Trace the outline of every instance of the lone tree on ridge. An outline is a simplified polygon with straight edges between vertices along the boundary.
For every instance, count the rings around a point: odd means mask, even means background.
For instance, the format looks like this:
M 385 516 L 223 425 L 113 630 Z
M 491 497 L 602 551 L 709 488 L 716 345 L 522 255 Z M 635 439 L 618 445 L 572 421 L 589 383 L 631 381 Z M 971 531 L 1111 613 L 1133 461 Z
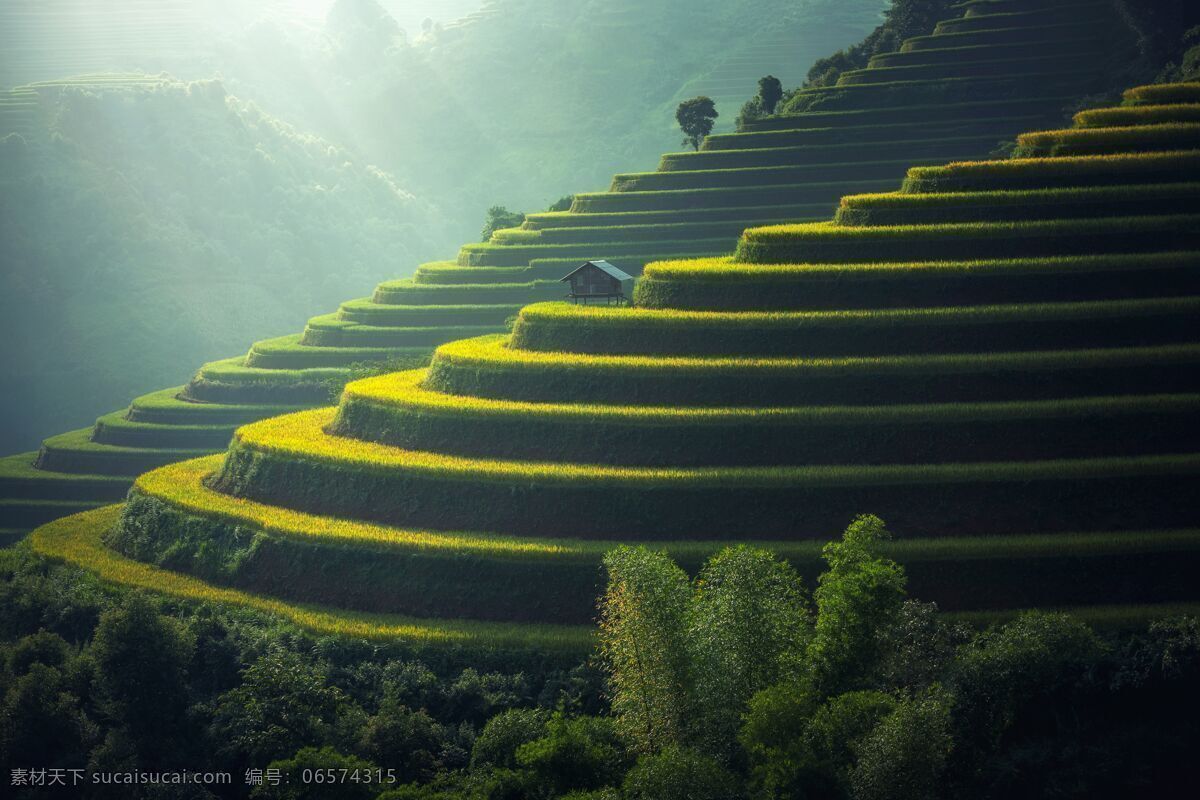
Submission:
M 768 75 L 759 79 L 758 83 L 759 91 L 758 95 L 763 109 L 767 115 L 771 115 L 775 113 L 776 107 L 783 95 L 783 88 L 780 80 L 772 75 Z
M 676 118 L 681 130 L 685 134 L 684 145 L 689 143 L 698 151 L 701 142 L 712 130 L 715 120 L 718 116 L 713 100 L 706 96 L 700 96 L 683 102 L 677 107 Z

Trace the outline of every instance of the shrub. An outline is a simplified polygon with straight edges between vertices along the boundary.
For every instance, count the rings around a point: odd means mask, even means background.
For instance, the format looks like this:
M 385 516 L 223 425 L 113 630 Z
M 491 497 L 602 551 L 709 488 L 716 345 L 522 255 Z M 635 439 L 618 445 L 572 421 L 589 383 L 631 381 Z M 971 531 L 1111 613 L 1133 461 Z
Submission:
M 473 770 L 488 767 L 497 767 L 511 769 L 517 766 L 516 753 L 521 746 L 541 738 L 546 734 L 549 713 L 542 709 L 509 709 L 489 719 L 476 738 L 472 749 L 470 765 Z
M 520 767 L 532 773 L 533 781 L 550 796 L 556 796 L 579 790 L 594 790 L 614 785 L 627 768 L 627 755 L 611 719 L 587 716 L 570 718 L 557 711 L 548 722 L 544 736 L 519 746 L 516 751 L 516 761 Z
M 622 787 L 625 800 L 736 800 L 742 796 L 740 782 L 737 777 L 713 758 L 696 751 L 672 745 L 655 754 L 642 756 L 625 777 Z
M 950 752 L 954 745 L 950 722 L 950 699 L 936 692 L 931 692 L 923 696 L 899 699 L 895 708 L 863 741 L 858 749 L 858 759 L 850 774 L 851 795 L 858 800 L 934 800 L 941 796 L 942 778 Z
M 758 97 L 766 114 L 770 115 L 774 114 L 777 105 L 783 96 L 783 88 L 780 80 L 772 75 L 768 75 L 758 80 Z
M 524 213 L 511 211 L 503 206 L 496 205 L 489 208 L 486 215 L 485 223 L 481 232 L 481 242 L 488 242 L 496 230 L 519 227 L 524 221 L 525 217 Z
M 337 786 L 336 795 L 347 800 L 369 800 L 377 795 L 378 790 L 376 784 L 360 780 L 343 780 L 339 777 L 345 773 L 361 775 L 375 772 L 379 767 L 375 764 L 360 758 L 343 754 L 331 747 L 310 747 L 302 747 L 292 758 L 273 761 L 268 765 L 268 769 L 278 770 L 282 775 L 289 776 L 289 780 L 276 785 L 266 782 L 254 787 L 249 796 L 266 800 L 321 800 L 330 796 L 331 786 Z M 302 780 L 306 772 L 311 772 L 315 779 L 308 781 Z

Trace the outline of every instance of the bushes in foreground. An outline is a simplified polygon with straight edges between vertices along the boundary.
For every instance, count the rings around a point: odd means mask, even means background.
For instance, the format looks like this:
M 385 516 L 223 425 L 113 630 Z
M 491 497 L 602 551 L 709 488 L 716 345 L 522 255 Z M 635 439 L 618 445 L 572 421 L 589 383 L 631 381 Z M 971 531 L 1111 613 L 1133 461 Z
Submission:
M 163 601 L 105 588 L 86 572 L 49 563 L 22 550 L 0 554 L 0 766 L 7 770 L 32 764 L 100 770 L 222 769 L 235 777 L 205 797 L 328 798 L 330 787 L 300 784 L 295 769 L 382 769 L 382 783 L 350 783 L 342 796 L 396 800 L 496 800 L 502 798 L 649 800 L 1000 798 L 1122 798 L 1147 792 L 1169 797 L 1190 784 L 1189 757 L 1200 723 L 1200 623 L 1189 617 L 1163 619 L 1136 633 L 1106 638 L 1066 615 L 1033 611 L 978 633 L 942 615 L 935 606 L 907 598 L 905 571 L 887 556 L 889 533 L 878 518 L 859 517 L 840 540 L 825 545 L 815 592 L 806 592 L 796 571 L 765 551 L 739 545 L 715 555 L 691 580 L 664 554 L 633 547 L 610 552 L 601 623 L 602 671 L 516 651 L 415 650 L 410 643 L 307 633 L 266 616 L 217 604 Z M 241 779 L 249 769 L 292 770 L 290 784 L 250 786 Z M 108 797 L 89 785 L 78 796 Z M 41 796 L 14 786 L 17 798 Z
M 1136 784 L 1166 791 L 1187 781 L 1184 753 L 1197 729 L 1194 714 L 1200 701 L 1200 631 L 1193 617 L 1155 623 L 1147 637 L 1118 650 L 1075 619 L 1036 611 L 979 634 L 949 622 L 932 605 L 906 599 L 904 570 L 880 553 L 889 535 L 878 517 L 860 517 L 824 551 L 826 566 L 811 601 L 795 588 L 796 576 L 767 552 L 741 547 L 717 555 L 691 584 L 663 554 L 626 548 L 611 553 L 601 632 L 616 724 L 640 759 L 623 784 L 627 798 L 633 777 L 670 771 L 677 786 L 700 774 L 725 791 L 713 796 L 765 798 L 883 798 L 1120 797 Z

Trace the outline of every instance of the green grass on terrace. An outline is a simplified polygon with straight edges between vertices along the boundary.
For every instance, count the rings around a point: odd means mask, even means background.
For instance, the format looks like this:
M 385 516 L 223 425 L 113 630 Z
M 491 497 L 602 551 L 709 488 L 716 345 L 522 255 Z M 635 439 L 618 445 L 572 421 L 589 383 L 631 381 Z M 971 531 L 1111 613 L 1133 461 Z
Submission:
M 981 31 L 946 32 L 913 37 L 904 41 L 900 49 L 902 53 L 916 50 L 939 49 L 976 45 L 1003 44 L 1053 45 L 1061 39 L 1073 39 L 1088 35 L 1102 36 L 1114 25 L 1109 19 L 1084 19 L 1071 22 L 1021 26 L 997 27 Z
M 440 480 L 467 480 L 477 483 L 523 481 L 549 485 L 599 484 L 641 491 L 654 487 L 790 487 L 795 486 L 900 485 L 941 482 L 1019 482 L 1073 478 L 1080 480 L 1135 475 L 1200 474 L 1200 454 L 1123 458 L 1080 459 L 1019 462 L 862 466 L 708 467 L 689 468 L 632 467 L 467 458 L 408 450 L 325 434 L 337 410 L 326 408 L 284 416 L 245 426 L 238 431 L 230 451 L 253 451 L 268 459 L 370 473 L 388 479 L 414 473 Z M 232 464 L 227 457 L 224 468 L 227 474 Z
M 868 126 L 906 123 L 927 126 L 935 124 L 956 123 L 984 118 L 999 119 L 1016 119 L 1034 113 L 1057 114 L 1063 106 L 1075 100 L 1070 94 L 1048 97 L 1026 97 L 989 100 L 934 103 L 916 103 L 898 106 L 892 105 L 861 109 L 831 110 L 805 110 L 800 113 L 784 111 L 774 116 L 748 122 L 741 133 L 840 128 L 860 128 Z
M 223 447 L 228 441 L 234 429 L 241 423 L 229 422 L 222 424 L 175 424 L 151 423 L 126 419 L 125 412 L 114 412 L 98 418 L 91 437 L 95 443 L 129 447 L 195 449 L 213 449 Z
M 812 427 L 849 425 L 886 428 L 899 425 L 1079 419 L 1190 413 L 1200 406 L 1200 394 L 1187 394 L 1096 397 L 1027 401 L 877 405 L 742 407 L 686 407 L 589 403 L 542 403 L 455 396 L 427 389 L 422 385 L 428 370 L 412 370 L 364 379 L 347 384 L 342 404 L 368 403 L 380 409 L 413 410 L 425 415 L 489 419 L 502 427 L 522 419 L 551 427 L 555 422 L 621 424 L 633 426 L 694 428 L 719 430 L 735 423 L 738 427 L 795 425 Z M 334 422 L 335 431 L 345 427 Z
M 1049 302 L 1143 298 L 1200 294 L 1200 273 L 1195 268 L 1198 252 L 1182 252 L 897 263 L 762 264 L 742 265 L 727 259 L 708 259 L 651 264 L 635 288 L 635 303 L 644 307 L 725 311 L 738 310 L 821 310 L 922 307 L 951 305 L 993 305 L 999 302 Z
M 1080 15 L 1097 10 L 1095 3 L 1072 3 L 1068 1 L 1060 5 L 1039 7 L 1028 10 L 997 11 L 976 13 L 966 16 L 940 21 L 935 26 L 934 35 L 966 31 L 988 30 L 1021 26 L 1034 27 L 1056 21 L 1065 22 L 1074 22 Z
M 762 242 L 809 240 L 820 241 L 834 239 L 863 240 L 892 239 L 920 239 L 950 237 L 979 238 L 995 238 L 1009 236 L 1049 236 L 1117 230 L 1121 233 L 1131 233 L 1149 229 L 1195 229 L 1200 223 L 1200 214 L 1137 216 L 1099 220 L 1039 220 L 995 223 L 989 222 L 954 223 L 926 225 L 863 226 L 841 226 L 831 221 L 812 223 L 799 223 L 749 229 L 743 233 L 743 241 Z
M 267 417 L 300 410 L 301 406 L 285 405 L 222 404 L 185 401 L 178 396 L 186 389 L 182 386 L 162 390 L 136 398 L 126 413 L 130 421 L 167 425 L 237 425 Z
M 914 162 L 913 158 L 866 161 L 788 166 L 660 172 L 626 173 L 614 176 L 610 191 L 617 193 L 669 190 L 726 188 L 788 184 L 802 182 L 822 183 L 843 178 L 849 181 L 879 181 L 899 179 Z M 942 163 L 945 159 L 915 159 L 916 162 Z
M 622 541 L 557 538 L 523 538 L 476 532 L 450 532 L 407 529 L 310 514 L 222 494 L 206 487 L 202 480 L 219 466 L 219 456 L 171 465 L 142 476 L 136 482 L 137 491 L 195 515 L 266 531 L 278 536 L 365 549 L 468 554 L 490 559 L 538 560 L 546 563 L 595 562 Z M 1200 549 L 1200 530 L 1039 534 L 1019 534 L 991 537 L 916 537 L 894 540 L 881 545 L 881 551 L 898 560 L 955 560 L 1017 555 L 1026 557 L 1167 551 Z M 646 543 L 649 548 L 667 550 L 674 558 L 693 564 L 700 563 L 728 542 L 666 540 Z M 815 536 L 804 541 L 749 541 L 790 559 L 817 560 L 825 543 Z
M 911 140 L 928 139 L 933 131 L 943 136 L 957 138 L 988 134 L 995 136 L 997 130 L 1011 130 L 1024 124 L 1026 128 L 1044 124 L 1047 116 L 1041 114 L 997 118 L 951 119 L 932 123 L 919 121 L 805 129 L 749 132 L 708 136 L 702 146 L 701 152 L 823 144 L 906 143 Z
M 1051 374 L 1068 374 L 1076 370 L 1112 370 L 1114 374 L 1139 367 L 1174 366 L 1187 370 L 1200 359 L 1200 344 L 1181 344 L 1154 346 L 1033 351 L 811 358 L 797 357 L 727 357 L 598 355 L 520 350 L 507 346 L 507 336 L 496 335 L 444 344 L 436 352 L 428 382 L 429 387 L 454 394 L 499 397 L 510 391 L 558 394 L 578 390 L 575 381 L 595 387 L 607 380 L 612 382 L 610 394 L 617 394 L 617 380 L 635 380 L 648 391 L 638 401 L 653 402 L 647 382 L 673 386 L 682 379 L 695 380 L 697 396 L 706 385 L 719 385 L 737 397 L 736 387 L 727 382 L 769 380 L 775 377 L 799 383 L 805 380 L 936 376 L 958 376 L 964 384 L 968 376 L 993 378 L 1002 373 L 1037 372 L 1049 384 Z M 464 390 L 458 382 L 488 386 L 487 393 Z M 547 381 L 545 385 L 518 384 L 519 381 Z M 816 397 L 816 385 L 808 397 Z M 740 387 L 748 392 L 751 385 Z
M 146 522 L 155 525 L 155 549 L 138 548 L 137 558 L 152 562 L 168 554 L 174 570 L 205 572 L 204 566 L 187 552 L 196 540 L 179 533 L 201 531 L 204 542 L 236 542 L 252 531 L 255 544 L 233 570 L 214 577 L 217 582 L 295 601 L 311 600 L 345 608 L 502 620 L 525 619 L 565 622 L 590 620 L 603 583 L 602 556 L 617 540 L 594 541 L 415 530 L 300 513 L 230 497 L 204 489 L 201 470 L 189 470 L 189 476 L 173 474 L 158 495 L 136 490 L 109 542 L 119 549 L 127 524 L 133 539 L 140 542 Z M 953 608 L 990 608 L 1079 601 L 1079 581 L 1087 581 L 1092 592 L 1117 580 L 1135 590 L 1105 596 L 1125 601 L 1174 600 L 1189 596 L 1183 576 L 1196 559 L 1198 535 L 1189 529 L 1043 536 L 1027 534 L 969 539 L 958 537 L 934 543 L 918 538 L 890 542 L 886 552 L 906 566 L 914 593 Z M 809 541 L 756 542 L 787 558 L 810 580 L 823 569 L 820 536 L 802 532 Z M 665 550 L 690 572 L 728 541 L 652 541 L 650 547 Z M 275 565 L 287 563 L 288 580 L 274 580 Z M 1166 580 L 1142 581 L 1142 575 L 1157 574 Z M 1030 570 L 1036 570 L 1039 580 L 1029 581 Z M 1162 571 L 1165 560 L 1174 568 Z
M 944 61 L 927 64 L 901 64 L 871 66 L 865 69 L 847 71 L 840 76 L 837 85 L 844 86 L 911 81 L 938 80 L 953 78 L 988 78 L 999 75 L 1012 76 L 1027 74 L 1045 74 L 1060 68 L 1069 71 L 1078 66 L 1080 58 L 1079 53 L 1074 53 L 1031 56 L 1027 54 L 1001 57 L 990 52 L 991 48 L 984 46 L 976 49 L 968 48 L 958 48 L 954 51 L 966 57 L 962 60 Z M 980 60 L 971 60 L 972 56 Z
M 860 141 L 759 147 L 747 149 L 715 149 L 663 154 L 658 172 L 678 172 L 723 169 L 740 169 L 761 167 L 813 165 L 839 161 L 846 162 L 858 156 L 870 154 L 872 148 L 865 148 Z M 1000 132 L 995 130 L 981 133 L 907 139 L 886 142 L 891 160 L 897 160 L 901 157 L 912 159 L 926 159 L 941 155 L 943 160 L 987 152 L 994 147 Z
M 401 354 L 388 356 L 386 360 L 394 360 L 398 358 L 419 357 L 430 352 L 430 348 L 449 340 L 491 333 L 504 328 L 502 319 L 489 325 L 455 326 L 390 327 L 384 326 L 347 324 L 339 326 L 314 325 L 310 322 L 301 340 L 301 346 L 309 347 L 353 349 L 368 352 L 368 356 L 361 356 L 350 361 L 380 360 L 380 350 Z
M 285 369 L 302 369 L 349 366 L 353 363 L 404 359 L 414 361 L 413 366 L 419 365 L 428 354 L 432 340 L 440 338 L 434 329 L 419 327 L 411 338 L 415 340 L 405 346 L 315 346 L 302 343 L 303 334 L 295 334 L 257 342 L 252 347 L 243 365 L 250 368 Z
M 148 469 L 167 463 L 206 454 L 220 447 L 186 448 L 134 447 L 103 444 L 92 440 L 93 428 L 87 428 L 46 438 L 43 442 L 36 464 L 38 468 L 53 471 L 108 475 L 135 475 Z
M 1017 137 L 1017 148 L 1014 155 L 1020 158 L 1048 156 L 1115 153 L 1125 151 L 1175 151 L 1200 148 L 1200 123 L 1169 122 L 1122 127 L 1090 128 L 1044 131 L 1022 134 Z
M 1074 115 L 1073 122 L 1077 128 L 1095 128 L 1120 126 L 1149 125 L 1168 123 L 1193 123 L 1200 122 L 1200 97 L 1196 103 L 1182 104 L 1131 106 L 1092 109 L 1079 112 Z
M 407 281 L 379 285 L 373 298 L 374 302 L 383 305 L 397 304 L 408 305 L 420 305 L 423 301 L 432 306 L 461 305 L 499 305 L 531 302 L 538 299 L 557 299 L 563 295 L 562 285 L 556 280 L 540 280 L 521 283 L 428 285 Z
M 406 326 L 424 326 L 488 324 L 503 321 L 517 312 L 521 306 L 514 304 L 401 305 L 376 304 L 371 298 L 363 298 L 342 303 L 337 314 L 340 320 L 352 324 Z
M 917 166 L 909 170 L 900 191 L 912 193 L 1030 188 L 1044 188 L 1067 185 L 1092 185 L 1195 181 L 1200 175 L 1200 149 L 1157 153 L 1066 156 L 1051 158 L 1021 158 L 1005 160 L 970 162 L 957 162 L 942 166 Z
M 615 333 L 649 335 L 664 331 L 692 332 L 717 335 L 722 331 L 747 330 L 768 332 L 811 328 L 825 330 L 866 326 L 883 329 L 913 325 L 955 326 L 972 323 L 1083 319 L 1094 320 L 1142 317 L 1152 318 L 1161 314 L 1200 314 L 1200 297 L 1167 297 L 1161 298 L 1053 303 L 1032 303 L 896 309 L 867 309 L 824 311 L 715 312 L 623 307 L 583 306 L 560 302 L 544 302 L 526 306 L 520 313 L 513 340 L 519 340 L 523 330 L 529 326 L 580 327 L 595 331 L 608 329 Z
M 725 235 L 734 240 L 748 225 L 779 223 L 796 220 L 784 213 L 757 223 L 752 219 L 655 224 L 638 224 L 623 226 L 589 227 L 558 227 L 540 230 L 515 228 L 496 230 L 491 241 L 495 245 L 514 246 L 529 244 L 564 244 L 582 242 L 581 247 L 602 248 L 634 242 L 643 250 L 652 247 L 670 247 L 672 242 L 685 242 L 692 238 L 705 242 L 719 241 L 713 237 Z M 807 219 L 827 217 L 827 208 L 821 213 L 807 215 Z M 693 248 L 685 247 L 681 251 L 690 252 Z M 729 248 L 718 246 L 718 251 Z
M 827 202 L 831 210 L 841 195 L 847 192 L 879 191 L 894 188 L 897 182 L 895 178 L 831 182 L 811 182 L 788 184 L 626 192 L 607 192 L 576 194 L 574 204 L 575 210 L 595 212 L 626 212 L 663 210 L 680 211 L 724 207 L 741 202 L 750 205 L 796 203 L 813 204 Z
M 1090 219 L 1060 219 L 1002 222 L 979 222 L 914 225 L 846 226 L 830 222 L 795 224 L 745 230 L 735 255 L 737 260 L 752 263 L 913 260 L 961 259 L 979 251 L 1007 257 L 1042 256 L 1200 248 L 1200 214 Z
M 526 230 L 547 230 L 561 228 L 624 226 L 631 225 L 657 225 L 683 223 L 717 222 L 767 218 L 819 216 L 828 211 L 828 203 L 814 204 L 783 204 L 752 206 L 738 206 L 726 208 L 598 213 L 570 212 L 546 212 L 528 215 L 522 228 Z
M 767 263 L 743 264 L 729 257 L 658 262 L 647 265 L 642 277 L 653 280 L 688 282 L 753 283 L 776 280 L 790 283 L 803 280 L 822 282 L 857 279 L 868 280 L 881 276 L 906 275 L 917 277 L 932 274 L 961 275 L 992 275 L 1065 273 L 1070 274 L 1111 271 L 1126 271 L 1132 266 L 1142 269 L 1168 268 L 1193 264 L 1198 254 L 1188 251 L 1158 253 L 1047 257 L 1030 259 L 984 259 L 949 261 L 852 263 L 842 264 Z
M 923 65 L 952 64 L 962 61 L 979 61 L 981 57 L 998 60 L 1029 56 L 1030 50 L 1028 45 L 1020 43 L 1007 45 L 990 44 L 911 51 L 896 51 L 873 56 L 868 63 L 868 69 L 877 68 Z M 1093 36 L 1058 40 L 1055 44 L 1055 54 L 1072 54 L 1078 59 L 1087 54 L 1099 54 L 1104 48 L 1104 43 Z
M 320 381 L 341 378 L 349 373 L 343 368 L 277 369 L 257 368 L 246 366 L 244 357 L 229 358 L 204 364 L 196 374 L 199 379 L 223 383 L 240 384 L 284 384 L 304 380 Z M 185 392 L 191 390 L 192 383 L 185 387 Z
M 1176 183 L 993 191 L 985 192 L 952 192 L 915 194 L 899 192 L 844 196 L 835 215 L 835 223 L 851 226 L 919 224 L 982 221 L 1010 221 L 1087 216 L 1096 217 L 1199 212 L 1200 208 L 1200 183 Z
M 321 634 L 380 640 L 400 639 L 430 646 L 498 648 L 514 647 L 553 651 L 587 652 L 592 646 L 592 628 L 585 626 L 563 626 L 420 619 L 403 616 L 354 612 L 307 604 L 289 603 L 237 590 L 213 586 L 195 578 L 137 562 L 105 548 L 101 538 L 119 519 L 120 507 L 111 506 L 48 524 L 30 534 L 31 546 L 39 553 L 95 573 L 104 581 L 195 602 L 211 602 L 247 608 L 281 617 L 300 627 Z
M 123 497 L 129 485 L 128 479 L 122 476 L 55 472 L 36 468 L 34 464 L 38 454 L 30 452 L 0 458 L 0 491 L 9 496 L 18 496 L 26 498 L 65 499 L 119 499 Z
M 1181 83 L 1148 85 L 1126 89 L 1123 95 L 1125 103 L 1131 105 L 1139 105 L 1146 104 L 1155 105 L 1185 103 L 1200 103 L 1200 82 L 1187 82 Z

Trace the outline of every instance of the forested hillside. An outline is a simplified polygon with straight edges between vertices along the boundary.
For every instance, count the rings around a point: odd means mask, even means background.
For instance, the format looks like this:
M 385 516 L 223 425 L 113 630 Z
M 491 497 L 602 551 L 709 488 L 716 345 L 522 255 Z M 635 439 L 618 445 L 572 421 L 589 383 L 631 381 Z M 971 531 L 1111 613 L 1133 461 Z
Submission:
M 187 378 L 195 362 L 244 349 L 250 338 L 293 329 L 296 320 L 385 277 L 400 273 L 442 245 L 435 214 L 380 171 L 354 162 L 329 142 L 296 131 L 226 92 L 219 82 L 130 81 L 111 77 L 10 93 L 0 120 L 11 133 L 0 145 L 0 334 L 6 343 L 3 447 L 29 447 L 47 432 L 90 421 L 97 405 L 121 404 L 132 389 Z

